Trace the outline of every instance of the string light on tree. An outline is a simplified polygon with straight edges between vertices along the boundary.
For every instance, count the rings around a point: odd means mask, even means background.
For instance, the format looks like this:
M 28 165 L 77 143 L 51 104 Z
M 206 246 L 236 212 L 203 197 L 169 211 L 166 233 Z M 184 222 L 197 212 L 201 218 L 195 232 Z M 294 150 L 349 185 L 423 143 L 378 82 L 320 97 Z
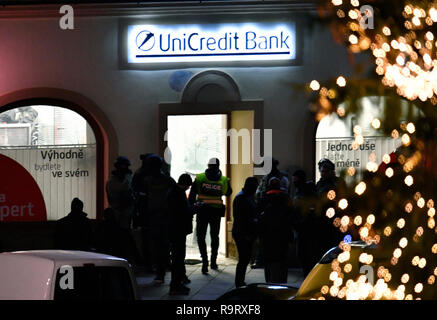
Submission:
M 436 163 L 427 153 L 437 149 L 437 144 L 427 145 L 427 136 L 437 125 L 431 125 L 429 129 L 409 116 L 401 119 L 394 103 L 388 108 L 388 100 L 381 104 L 386 112 L 370 119 L 367 127 L 353 126 L 352 151 L 358 151 L 365 138 L 368 126 L 391 136 L 399 147 L 395 152 L 378 157 L 369 158 L 366 164 L 367 171 L 343 169 L 344 176 L 352 182 L 344 190 L 338 189 L 335 197 L 341 216 L 337 218 L 334 209 L 325 213 L 334 219 L 333 224 L 343 232 L 347 230 L 368 245 L 378 244 L 390 257 L 385 260 L 373 256 L 372 250 L 361 250 L 358 255 L 352 255 L 353 250 L 340 246 L 343 251 L 331 266 L 337 277 L 321 292 L 326 298 L 353 299 L 388 299 L 409 300 L 436 297 L 434 285 L 437 274 L 437 231 L 435 220 L 433 178 L 425 173 Z M 352 53 L 367 51 L 375 63 L 374 69 L 379 76 L 361 82 L 352 76 L 347 80 L 338 75 L 322 85 L 309 85 L 315 91 L 319 91 L 315 108 L 317 120 L 335 111 L 340 118 L 362 111 L 357 101 L 362 96 L 404 97 L 420 107 L 432 108 L 437 105 L 437 40 L 435 31 L 437 20 L 437 1 L 416 1 L 374 0 L 370 3 L 356 0 L 325 0 L 333 8 L 331 16 L 340 27 L 331 29 L 341 37 Z M 377 268 L 379 280 L 374 285 L 367 282 L 365 276 L 360 276 L 354 267 L 361 264 L 369 264 Z M 358 6 L 369 4 L 375 9 L 374 27 L 367 28 L 364 14 Z M 333 201 L 330 196 L 324 201 Z

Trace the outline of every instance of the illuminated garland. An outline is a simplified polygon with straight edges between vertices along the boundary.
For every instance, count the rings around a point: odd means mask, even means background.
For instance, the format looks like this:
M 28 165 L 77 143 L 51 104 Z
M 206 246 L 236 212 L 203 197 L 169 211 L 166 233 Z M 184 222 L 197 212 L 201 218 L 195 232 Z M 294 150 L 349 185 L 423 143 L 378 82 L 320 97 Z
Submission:
M 349 299 L 437 299 L 435 283 L 437 275 L 437 234 L 434 199 L 437 191 L 437 148 L 436 117 L 430 117 L 430 106 L 437 105 L 437 42 L 435 38 L 437 18 L 437 3 L 428 1 L 379 0 L 365 2 L 357 0 L 328 0 L 318 9 L 323 19 L 331 24 L 333 32 L 337 33 L 352 53 L 369 52 L 375 59 L 375 74 L 369 79 L 346 78 L 342 75 L 323 85 L 317 79 L 310 82 L 307 88 L 316 94 L 312 108 L 318 121 L 328 114 L 335 112 L 342 118 L 349 112 L 360 112 L 355 103 L 360 96 L 373 95 L 407 98 L 429 115 L 414 121 L 403 122 L 387 113 L 384 118 L 371 120 L 372 127 L 391 134 L 394 139 L 402 138 L 402 147 L 397 152 L 395 160 L 388 153 L 381 159 L 370 159 L 363 180 L 351 187 L 328 192 L 325 199 L 328 209 L 323 213 L 343 234 L 351 234 L 369 244 L 376 244 L 378 249 L 364 251 L 357 258 L 351 255 L 351 246 L 346 242 L 339 243 L 343 252 L 331 263 L 330 285 L 325 285 L 314 298 L 323 300 L 332 298 Z M 373 284 L 356 268 L 367 265 L 373 267 L 376 279 Z M 364 141 L 361 128 L 355 125 L 353 149 L 357 149 Z M 373 12 L 373 21 L 369 21 L 369 9 L 369 4 Z M 347 170 L 345 174 L 355 176 L 355 170 Z M 346 101 L 346 107 L 339 105 Z
M 437 2 L 427 1 L 398 0 L 368 1 L 364 3 L 357 0 L 346 1 L 338 0 L 332 0 L 326 8 L 330 13 L 334 11 L 343 28 L 346 42 L 351 52 L 356 53 L 370 50 L 375 58 L 375 72 L 382 77 L 382 83 L 387 86 L 396 88 L 399 95 L 411 100 L 419 99 L 424 102 L 430 99 L 433 104 L 437 104 L 437 62 L 436 55 L 437 41 L 435 37 L 437 26 Z

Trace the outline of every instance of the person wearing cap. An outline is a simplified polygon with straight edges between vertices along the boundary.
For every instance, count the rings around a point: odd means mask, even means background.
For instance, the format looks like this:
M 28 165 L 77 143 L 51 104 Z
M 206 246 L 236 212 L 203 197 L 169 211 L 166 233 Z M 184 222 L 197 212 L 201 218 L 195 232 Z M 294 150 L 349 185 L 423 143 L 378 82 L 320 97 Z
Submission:
M 264 264 L 265 281 L 268 283 L 287 283 L 288 270 L 287 265 L 289 244 L 293 241 L 292 210 L 287 193 L 282 189 L 280 179 L 273 177 L 268 181 L 268 188 L 266 194 L 265 207 L 259 218 L 258 227 L 261 247 L 264 257 Z
M 189 202 L 196 207 L 196 224 L 197 232 L 196 232 L 199 249 L 202 259 L 202 274 L 208 274 L 208 260 L 206 243 L 205 239 L 208 225 L 210 226 L 211 248 L 211 268 L 215 270 L 218 269 L 217 263 L 217 259 L 219 243 L 219 235 L 221 218 L 225 216 L 226 209 L 221 196 L 229 196 L 232 192 L 229 178 L 223 176 L 219 168 L 220 164 L 219 159 L 213 158 L 208 162 L 208 167 L 204 173 L 197 174 L 189 195 Z
M 131 164 L 128 158 L 123 156 L 119 156 L 114 163 L 115 170 L 113 170 L 111 176 L 106 185 L 106 192 L 109 205 L 114 211 L 116 221 L 123 229 L 130 229 L 133 215 L 135 200 L 133 191 L 131 187 L 132 175 L 132 171 L 128 168 Z

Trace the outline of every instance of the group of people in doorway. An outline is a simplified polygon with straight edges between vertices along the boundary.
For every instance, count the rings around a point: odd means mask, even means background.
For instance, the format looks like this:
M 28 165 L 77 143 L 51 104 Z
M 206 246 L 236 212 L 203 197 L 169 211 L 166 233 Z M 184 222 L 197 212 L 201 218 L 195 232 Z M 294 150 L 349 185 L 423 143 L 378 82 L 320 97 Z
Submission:
M 193 219 L 196 215 L 196 236 L 202 263 L 201 273 L 208 274 L 209 268 L 218 269 L 217 259 L 219 246 L 220 223 L 227 210 L 221 198 L 232 194 L 229 178 L 225 177 L 219 169 L 220 163 L 217 158 L 210 159 L 204 172 L 196 175 L 194 181 L 190 174 L 184 173 L 176 181 L 163 171 L 163 159 L 155 154 L 140 155 L 142 166 L 134 173 L 130 169 L 131 164 L 128 158 L 121 156 L 116 159 L 111 176 L 106 185 L 106 193 L 109 205 L 104 211 L 102 220 L 94 227 L 83 211 L 83 202 L 77 198 L 73 199 L 70 213 L 56 223 L 55 246 L 60 249 L 92 250 L 125 258 L 132 263 L 144 266 L 155 273 L 155 285 L 163 284 L 167 268 L 171 270 L 170 294 L 189 294 L 190 288 L 186 286 L 190 281 L 185 270 L 186 237 L 193 232 Z M 335 165 L 327 159 L 322 159 L 319 163 L 321 178 L 316 184 L 306 180 L 305 171 L 299 170 L 293 173 L 294 195 L 290 197 L 291 184 L 288 175 L 278 169 L 279 162 L 273 158 L 271 171 L 259 181 L 256 177 L 248 177 L 241 190 L 233 200 L 233 222 L 232 235 L 238 251 L 238 262 L 235 275 L 235 283 L 237 287 L 245 285 L 245 274 L 251 261 L 255 262 L 253 267 L 264 266 L 266 283 L 287 283 L 289 246 L 295 240 L 299 261 L 306 276 L 326 250 L 339 242 L 339 236 L 331 222 L 326 220 L 320 200 L 329 191 L 336 188 L 339 180 L 335 175 Z M 141 241 L 135 241 L 132 235 L 132 229 L 141 230 Z M 210 230 L 211 248 L 209 257 L 206 242 L 208 225 Z
M 333 226 L 332 221 L 324 214 L 329 205 L 324 201 L 328 192 L 335 189 L 343 181 L 335 175 L 335 165 L 328 159 L 322 159 L 318 164 L 321 177 L 317 184 L 307 180 L 305 171 L 297 170 L 292 174 L 291 181 L 286 173 L 278 169 L 279 161 L 273 159 L 271 172 L 264 176 L 260 182 L 254 177 L 248 177 L 243 188 L 235 197 L 233 203 L 233 225 L 232 234 L 237 247 L 239 259 L 236 269 L 235 280 L 236 287 L 245 286 L 245 275 L 249 264 L 252 259 L 255 263 L 252 268 L 263 267 L 267 283 L 286 283 L 292 243 L 294 242 L 298 259 L 305 277 L 327 250 L 338 244 L 341 240 L 343 235 Z M 290 196 L 291 182 L 294 187 L 294 195 Z

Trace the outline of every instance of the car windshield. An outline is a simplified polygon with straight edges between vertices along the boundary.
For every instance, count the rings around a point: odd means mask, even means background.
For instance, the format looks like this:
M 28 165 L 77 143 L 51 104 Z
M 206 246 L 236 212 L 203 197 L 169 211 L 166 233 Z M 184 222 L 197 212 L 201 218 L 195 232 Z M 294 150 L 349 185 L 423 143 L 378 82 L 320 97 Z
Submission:
M 73 267 L 72 276 L 65 272 L 57 271 L 55 292 L 54 297 L 55 300 L 130 300 L 134 299 L 133 289 L 128 271 L 122 267 L 106 267 L 90 265 L 91 266 Z M 69 279 L 62 278 L 70 276 L 73 284 L 65 285 Z

